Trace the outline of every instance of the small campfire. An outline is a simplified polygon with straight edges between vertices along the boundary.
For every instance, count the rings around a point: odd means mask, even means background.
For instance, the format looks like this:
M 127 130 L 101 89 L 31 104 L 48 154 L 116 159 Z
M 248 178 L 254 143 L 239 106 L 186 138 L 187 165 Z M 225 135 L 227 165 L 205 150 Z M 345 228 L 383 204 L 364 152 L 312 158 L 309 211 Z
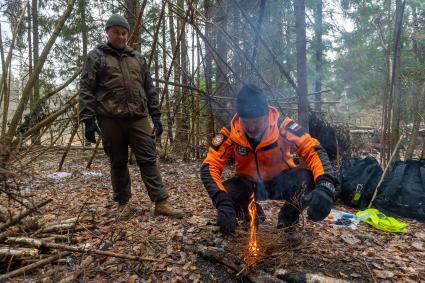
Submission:
M 257 228 L 255 224 L 257 213 L 255 199 L 254 193 L 252 193 L 250 197 L 250 202 L 248 206 L 248 210 L 250 219 L 250 237 L 249 241 L 248 246 L 247 256 L 245 256 L 245 262 L 249 264 L 249 265 L 253 265 L 255 264 L 260 250 L 257 242 L 256 231 L 257 233 L 256 228 Z

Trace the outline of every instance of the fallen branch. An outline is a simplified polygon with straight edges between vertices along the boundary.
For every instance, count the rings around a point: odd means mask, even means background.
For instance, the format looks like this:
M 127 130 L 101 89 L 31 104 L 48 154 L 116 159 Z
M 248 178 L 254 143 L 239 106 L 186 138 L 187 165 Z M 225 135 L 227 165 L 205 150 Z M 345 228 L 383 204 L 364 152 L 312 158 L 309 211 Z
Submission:
M 145 257 L 122 254 L 95 249 L 92 249 L 84 246 L 82 247 L 77 247 L 55 243 L 51 243 L 32 238 L 27 238 L 23 237 L 21 238 L 9 237 L 6 242 L 9 243 L 21 244 L 30 246 L 35 247 L 41 249 L 57 249 L 75 252 L 84 253 L 95 254 L 125 259 L 142 262 L 143 261 L 158 262 L 162 262 L 177 263 L 173 261 L 162 260 Z
M 239 275 L 245 276 L 248 280 L 254 283 L 270 283 L 285 282 L 270 274 L 260 270 L 253 270 L 247 265 L 241 262 L 240 258 L 235 255 L 231 253 L 227 252 L 223 249 L 215 247 L 209 247 L 198 245 L 197 249 L 197 253 L 204 257 L 221 263 L 234 270 Z
M 18 248 L 2 247 L 4 248 L 0 248 L 0 256 L 4 256 L 23 257 L 33 257 L 38 255 L 39 254 L 39 250 L 38 249 L 24 248 Z
M 24 218 L 40 208 L 46 205 L 52 201 L 52 199 L 48 199 L 36 205 L 32 208 L 29 209 L 3 224 L 0 225 L 0 231 L 2 231 L 8 228 L 9 227 L 14 225 L 21 221 Z
M 38 268 L 48 264 L 61 258 L 66 256 L 71 253 L 69 252 L 63 252 L 41 260 L 13 271 L 2 275 L 0 275 L 0 282 L 4 282 L 7 279 L 11 277 L 19 275 L 24 273 L 28 273 L 30 271 Z
M 289 282 L 298 282 L 313 283 L 317 282 L 324 283 L 343 283 L 347 282 L 348 283 L 348 281 L 340 279 L 338 279 L 326 276 L 322 274 L 317 274 L 301 272 L 294 272 L 283 269 L 279 269 L 277 270 L 276 270 L 274 275 L 283 280 Z

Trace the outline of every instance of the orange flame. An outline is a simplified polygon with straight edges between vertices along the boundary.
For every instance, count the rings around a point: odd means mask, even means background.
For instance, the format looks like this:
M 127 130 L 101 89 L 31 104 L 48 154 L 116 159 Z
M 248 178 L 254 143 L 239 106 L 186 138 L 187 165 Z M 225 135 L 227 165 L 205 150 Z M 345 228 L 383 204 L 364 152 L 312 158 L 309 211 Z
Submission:
M 248 210 L 250 218 L 250 238 L 248 246 L 248 250 L 249 254 L 255 257 L 257 257 L 259 252 L 259 248 L 257 244 L 256 231 L 255 219 L 257 214 L 254 193 L 250 196 L 250 202 L 248 206 Z

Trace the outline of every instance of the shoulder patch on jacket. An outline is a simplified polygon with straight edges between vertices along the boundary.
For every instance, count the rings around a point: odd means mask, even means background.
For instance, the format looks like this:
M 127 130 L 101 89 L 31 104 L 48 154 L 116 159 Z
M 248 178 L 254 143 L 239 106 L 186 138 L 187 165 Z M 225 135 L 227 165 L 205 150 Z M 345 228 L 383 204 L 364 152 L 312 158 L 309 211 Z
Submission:
M 216 135 L 212 140 L 212 145 L 215 147 L 219 147 L 224 141 L 224 135 L 220 133 Z
M 300 125 L 293 121 L 290 121 L 286 126 L 285 128 L 290 132 L 299 137 L 307 133 L 305 129 Z

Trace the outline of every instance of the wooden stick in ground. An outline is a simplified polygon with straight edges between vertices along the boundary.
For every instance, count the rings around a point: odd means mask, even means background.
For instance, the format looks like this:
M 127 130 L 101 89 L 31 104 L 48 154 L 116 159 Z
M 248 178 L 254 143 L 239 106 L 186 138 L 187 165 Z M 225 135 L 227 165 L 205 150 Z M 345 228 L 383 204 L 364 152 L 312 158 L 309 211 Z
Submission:
M 23 267 L 2 275 L 0 275 L 0 282 L 4 282 L 6 279 L 22 274 L 27 273 L 33 270 L 41 267 L 50 263 L 66 256 L 71 253 L 69 252 L 63 252 L 56 255 L 43 259 L 39 261 Z
M 2 231 L 8 228 L 9 227 L 14 225 L 21 221 L 21 220 L 35 211 L 40 208 L 46 205 L 52 201 L 52 199 L 48 199 L 36 205 L 32 208 L 22 213 L 10 220 L 5 223 L 0 225 L 0 231 Z
M 92 163 L 95 157 L 101 141 L 101 137 L 98 137 L 93 153 L 86 167 L 88 169 L 90 169 Z
M 61 160 L 59 164 L 58 171 L 61 171 L 62 169 L 63 164 L 68 153 L 70 149 L 74 138 L 78 130 L 78 123 L 73 129 L 71 136 L 69 140 L 66 148 L 65 151 L 62 156 Z
M 21 238 L 9 237 L 6 242 L 8 243 L 21 244 L 39 248 L 45 248 L 65 250 L 74 252 L 94 254 L 108 256 L 125 259 L 142 262 L 143 261 L 158 262 L 162 262 L 177 263 L 173 261 L 159 260 L 145 257 L 122 254 L 95 249 L 93 249 L 86 247 L 77 247 L 60 244 L 44 242 L 37 239 L 31 238 L 27 238 L 23 237 Z
M 402 139 L 402 137 L 401 135 L 391 155 L 389 160 L 379 181 L 374 191 L 374 193 L 370 202 L 368 206 L 368 208 L 370 208 L 377 195 L 378 189 L 384 179 L 385 176 L 387 171 L 391 164 L 396 152 L 397 152 L 399 146 Z

